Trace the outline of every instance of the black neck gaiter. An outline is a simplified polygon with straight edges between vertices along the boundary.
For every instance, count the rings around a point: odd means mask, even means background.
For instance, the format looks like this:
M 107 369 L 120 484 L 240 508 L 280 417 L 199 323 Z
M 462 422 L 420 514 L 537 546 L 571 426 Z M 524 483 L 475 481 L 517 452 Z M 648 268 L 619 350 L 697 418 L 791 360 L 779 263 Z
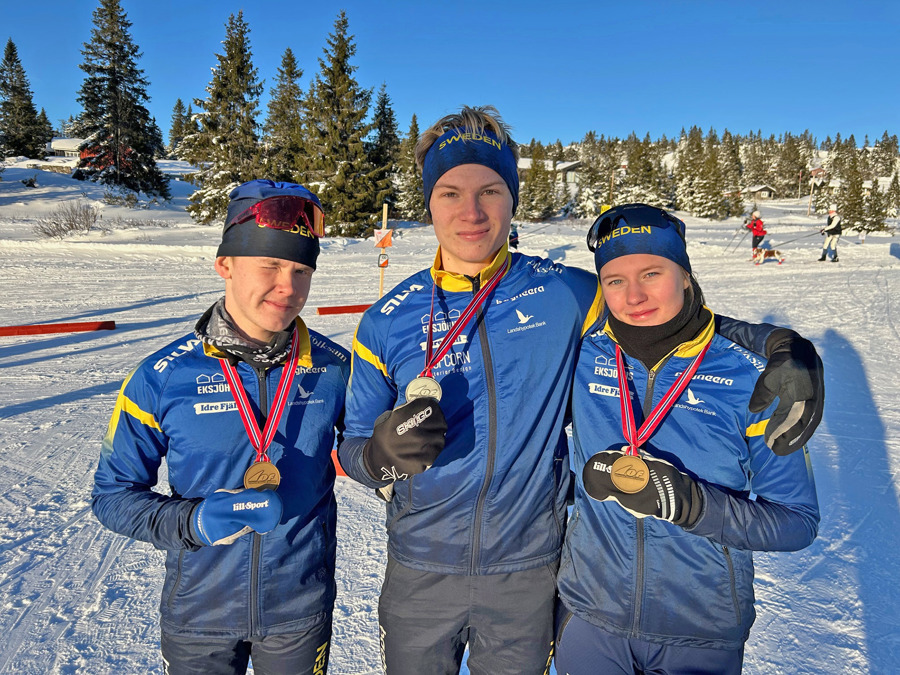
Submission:
M 696 338 L 708 323 L 712 315 L 703 305 L 700 292 L 695 288 L 692 303 L 685 302 L 678 314 L 667 322 L 654 326 L 635 326 L 621 322 L 610 313 L 608 319 L 612 332 L 624 353 L 641 361 L 649 371 L 664 357 L 681 344 Z

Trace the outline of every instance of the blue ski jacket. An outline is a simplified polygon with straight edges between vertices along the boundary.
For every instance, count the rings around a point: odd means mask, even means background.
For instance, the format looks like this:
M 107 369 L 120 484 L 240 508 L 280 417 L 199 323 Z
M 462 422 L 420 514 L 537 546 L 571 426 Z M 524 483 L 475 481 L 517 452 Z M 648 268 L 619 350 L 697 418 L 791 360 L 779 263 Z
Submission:
M 765 361 L 717 333 L 712 319 L 698 337 L 681 345 L 649 371 L 636 359 L 625 357 L 637 425 L 660 399 L 706 343 L 712 343 L 696 374 L 645 447 L 650 455 L 666 460 L 698 481 L 705 502 L 698 522 L 688 530 L 652 517 L 638 519 L 614 502 L 596 502 L 586 494 L 580 472 L 595 452 L 624 446 L 614 339 L 607 324 L 584 338 L 574 377 L 572 403 L 575 477 L 575 507 L 566 536 L 558 580 L 559 595 L 566 607 L 583 619 L 618 636 L 680 646 L 731 649 L 741 648 L 755 619 L 752 551 L 794 551 L 808 546 L 817 534 L 819 511 L 808 450 L 778 457 L 765 444 L 763 434 L 775 404 L 758 415 L 748 412 L 748 402 Z
M 271 533 L 245 535 L 230 545 L 203 546 L 191 535 L 190 517 L 195 505 L 218 489 L 242 489 L 244 472 L 256 458 L 221 367 L 222 355 L 189 333 L 144 360 L 126 379 L 120 391 L 102 447 L 93 490 L 92 507 L 98 519 L 111 530 L 166 550 L 165 577 L 160 608 L 162 630 L 173 634 L 243 638 L 301 631 L 327 620 L 334 604 L 335 534 L 336 507 L 333 491 L 335 473 L 331 457 L 336 427 L 340 430 L 350 355 L 334 342 L 310 330 L 297 318 L 300 359 L 289 397 L 268 454 L 283 478 L 277 490 L 285 509 L 280 523 Z M 265 419 L 278 386 L 283 364 L 261 372 L 241 360 L 235 365 L 258 421 Z M 158 481 L 169 489 L 154 489 L 164 459 L 166 469 Z
M 423 371 L 433 288 L 433 341 L 436 348 L 474 294 L 508 258 L 511 264 L 502 279 L 432 373 L 444 390 L 440 404 L 448 423 L 445 447 L 428 471 L 394 483 L 394 497 L 387 505 L 388 553 L 406 567 L 445 574 L 479 574 L 506 573 L 538 567 L 557 560 L 566 518 L 566 498 L 569 481 L 568 445 L 564 428 L 574 362 L 582 330 L 598 294 L 597 276 L 579 269 L 564 267 L 544 259 L 509 253 L 505 245 L 476 279 L 439 270 L 440 250 L 433 268 L 420 271 L 397 286 L 364 313 L 353 342 L 351 380 L 347 395 L 346 438 L 339 448 L 340 462 L 349 476 L 371 487 L 385 486 L 368 475 L 362 463 L 362 450 L 378 415 L 405 402 L 405 387 Z

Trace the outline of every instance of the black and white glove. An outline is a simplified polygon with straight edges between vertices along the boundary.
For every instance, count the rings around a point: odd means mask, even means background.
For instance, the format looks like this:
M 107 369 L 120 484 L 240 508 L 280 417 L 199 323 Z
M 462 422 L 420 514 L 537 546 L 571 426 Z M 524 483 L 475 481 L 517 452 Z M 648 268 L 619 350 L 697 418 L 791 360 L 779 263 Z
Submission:
M 767 340 L 766 347 L 768 363 L 757 381 L 749 403 L 749 410 L 755 413 L 763 411 L 778 397 L 779 402 L 768 423 L 765 433 L 765 441 L 775 454 L 783 456 L 800 449 L 811 437 L 821 420 L 825 402 L 823 365 L 812 343 L 791 329 L 775 329 Z
M 425 397 L 413 400 L 393 410 L 384 413 L 376 419 L 372 436 L 366 443 L 363 450 L 363 462 L 368 473 L 376 480 L 387 481 L 401 480 L 423 472 L 432 465 L 444 447 L 447 424 L 437 399 Z
M 698 484 L 689 476 L 681 472 L 668 462 L 644 454 L 640 457 L 646 465 L 648 474 L 646 485 L 634 493 L 622 492 L 613 482 L 613 465 L 616 460 L 625 456 L 623 451 L 607 450 L 590 457 L 583 470 L 583 481 L 587 495 L 598 501 L 614 501 L 637 518 L 654 517 L 682 527 L 690 527 L 695 524 L 702 510 L 703 498 Z M 630 477 L 642 479 L 631 470 Z

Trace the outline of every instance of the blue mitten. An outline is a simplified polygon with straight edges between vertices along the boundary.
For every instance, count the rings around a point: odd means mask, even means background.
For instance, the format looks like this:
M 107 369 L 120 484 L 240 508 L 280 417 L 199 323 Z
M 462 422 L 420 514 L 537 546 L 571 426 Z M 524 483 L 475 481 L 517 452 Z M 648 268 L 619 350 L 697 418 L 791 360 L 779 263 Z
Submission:
M 226 545 L 231 544 L 240 537 L 252 531 L 264 534 L 275 528 L 281 519 L 283 508 L 282 501 L 275 491 L 246 489 L 228 490 L 220 489 L 199 503 L 191 515 L 192 529 L 198 540 L 207 545 Z

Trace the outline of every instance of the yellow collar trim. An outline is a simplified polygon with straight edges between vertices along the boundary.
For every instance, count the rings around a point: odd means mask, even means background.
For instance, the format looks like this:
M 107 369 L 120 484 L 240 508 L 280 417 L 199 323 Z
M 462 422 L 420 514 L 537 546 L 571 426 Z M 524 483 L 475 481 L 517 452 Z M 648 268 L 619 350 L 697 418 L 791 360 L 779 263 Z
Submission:
M 430 272 L 435 284 L 443 290 L 453 292 L 473 291 L 472 281 L 466 275 L 449 272 L 441 269 L 442 259 L 441 250 L 439 246 Z M 479 272 L 479 288 L 483 286 L 503 264 L 505 260 L 511 258 L 511 254 L 508 249 L 508 245 L 504 244 L 498 251 L 490 264 Z M 507 267 L 505 274 L 510 271 Z
M 300 355 L 298 365 L 304 367 L 308 368 L 313 366 L 311 355 L 311 343 L 309 331 L 303 320 L 298 316 L 295 320 L 295 325 L 298 332 L 298 347 Z M 204 354 L 211 357 L 221 359 L 226 357 L 226 354 L 213 346 L 203 342 Z

